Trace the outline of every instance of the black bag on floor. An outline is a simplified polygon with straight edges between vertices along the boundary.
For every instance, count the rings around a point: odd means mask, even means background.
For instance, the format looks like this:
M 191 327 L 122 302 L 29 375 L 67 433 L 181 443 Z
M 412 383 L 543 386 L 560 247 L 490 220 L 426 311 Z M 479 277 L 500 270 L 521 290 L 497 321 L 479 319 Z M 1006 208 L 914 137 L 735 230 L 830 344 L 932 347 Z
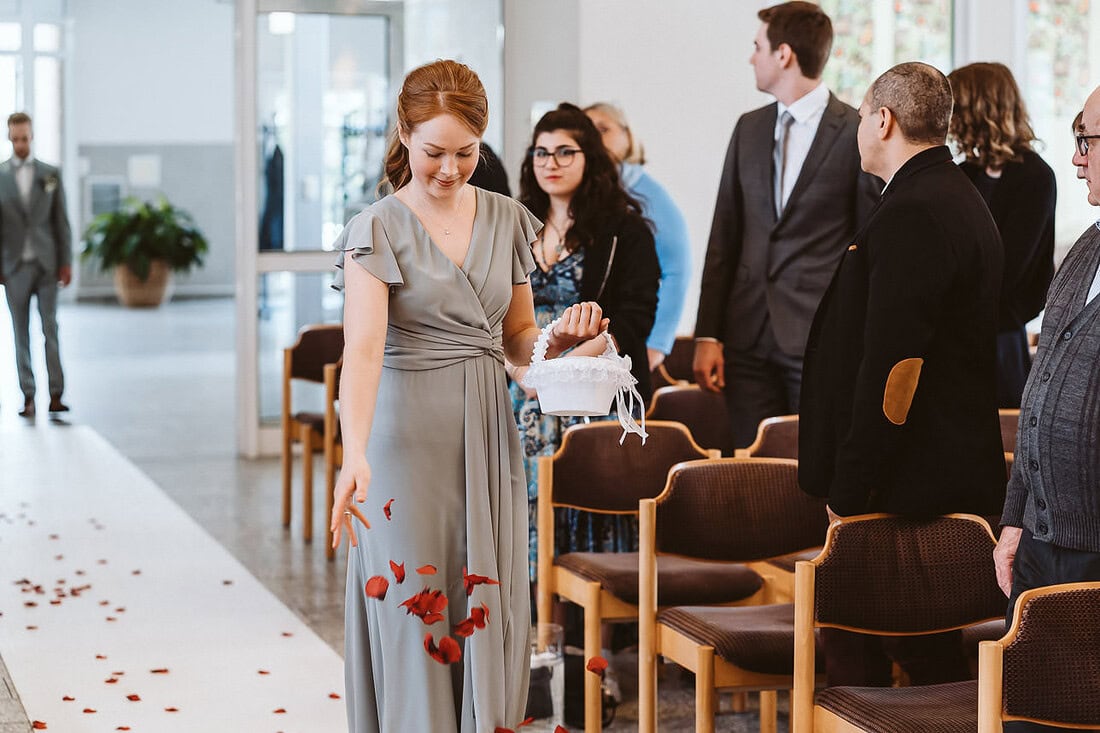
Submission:
M 564 716 L 565 724 L 583 729 L 585 722 L 585 712 L 584 693 L 585 675 L 593 673 L 587 671 L 586 664 L 583 654 L 572 654 L 567 652 L 564 657 L 565 688 L 564 695 Z M 617 704 L 601 683 L 602 725 L 607 727 L 614 720 Z
M 551 688 L 552 669 L 548 667 L 537 667 L 530 670 L 530 678 L 528 698 L 525 718 L 531 718 L 540 719 L 552 717 L 553 711 Z

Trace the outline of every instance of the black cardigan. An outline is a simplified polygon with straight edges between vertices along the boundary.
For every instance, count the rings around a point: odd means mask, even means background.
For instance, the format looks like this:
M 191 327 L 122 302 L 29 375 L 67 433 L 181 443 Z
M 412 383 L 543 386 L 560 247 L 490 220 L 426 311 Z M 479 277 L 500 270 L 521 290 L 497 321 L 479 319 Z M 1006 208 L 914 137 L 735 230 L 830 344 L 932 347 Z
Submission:
M 806 492 L 827 498 L 832 509 L 842 516 L 880 510 L 910 516 L 931 516 L 952 512 L 995 514 L 1002 503 L 1006 479 L 995 393 L 996 327 L 1003 254 L 998 231 L 980 194 L 953 163 L 948 148 L 940 146 L 917 153 L 896 173 L 866 224 L 853 238 L 814 319 L 804 365 L 800 426 L 799 481 Z M 909 360 L 922 360 L 919 375 L 904 371 Z
M 1034 151 L 1023 151 L 1021 161 L 1006 164 L 994 188 L 989 208 L 999 230 L 1004 246 L 1004 267 L 998 328 L 1002 332 L 1018 330 L 1040 313 L 1044 307 L 1048 288 L 1054 273 L 1056 184 L 1054 172 Z M 963 163 L 959 166 L 977 186 L 985 168 L 972 163 Z
M 580 295 L 581 301 L 596 301 L 602 307 L 604 316 L 610 319 L 609 331 L 618 344 L 620 354 L 629 356 L 632 362 L 632 373 L 638 381 L 638 391 L 647 403 L 652 393 L 646 343 L 655 319 L 660 273 L 653 234 L 642 216 L 632 214 L 625 216 L 607 232 L 596 237 L 594 242 L 585 246 L 585 256 Z

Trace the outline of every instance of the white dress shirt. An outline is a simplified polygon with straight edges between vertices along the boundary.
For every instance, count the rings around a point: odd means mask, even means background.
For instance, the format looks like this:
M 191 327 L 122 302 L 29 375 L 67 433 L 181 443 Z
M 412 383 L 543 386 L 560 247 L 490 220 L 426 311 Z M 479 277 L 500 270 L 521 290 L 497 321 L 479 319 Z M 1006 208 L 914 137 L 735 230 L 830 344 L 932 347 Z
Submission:
M 785 162 L 783 176 L 782 205 L 785 206 L 810 149 L 829 99 L 829 89 L 822 83 L 789 106 L 778 102 L 777 119 L 773 140 L 778 142 L 780 131 L 780 120 L 785 111 L 789 111 L 794 119 L 788 132 Z
M 35 172 L 34 167 L 34 159 L 30 157 L 23 159 L 12 157 L 16 164 L 15 179 L 22 201 L 25 210 L 29 211 L 31 194 Z M 35 260 L 36 256 L 31 245 L 30 237 L 28 232 L 22 255 L 22 261 L 29 262 Z

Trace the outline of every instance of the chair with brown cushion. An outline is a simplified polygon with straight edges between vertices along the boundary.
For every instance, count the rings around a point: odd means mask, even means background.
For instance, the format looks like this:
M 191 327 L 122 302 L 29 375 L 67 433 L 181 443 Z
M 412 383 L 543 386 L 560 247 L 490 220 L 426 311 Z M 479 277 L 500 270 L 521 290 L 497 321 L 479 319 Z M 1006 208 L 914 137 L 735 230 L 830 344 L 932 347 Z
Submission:
M 1024 591 L 1017 600 L 1010 629 L 1001 640 L 981 643 L 978 688 L 978 733 L 1000 733 L 1004 721 L 1023 721 L 1076 729 L 1100 730 L 1100 623 L 1100 582 L 1055 585 Z
M 586 660 L 599 655 L 601 623 L 638 620 L 638 553 L 573 552 L 554 558 L 554 508 L 569 507 L 602 514 L 637 515 L 639 499 L 656 497 L 664 488 L 669 469 L 683 461 L 705 458 L 710 454 L 696 443 L 683 425 L 674 422 L 646 421 L 649 436 L 644 446 L 632 435 L 620 446 L 621 427 L 614 421 L 573 426 L 565 432 L 561 447 L 553 456 L 538 459 L 537 548 L 537 607 L 539 623 L 551 621 L 554 594 L 584 609 L 584 643 Z M 716 603 L 746 602 L 761 593 L 763 579 L 744 565 L 712 563 L 670 558 L 659 569 L 669 602 Z M 585 730 L 589 733 L 601 731 L 600 679 L 594 674 L 585 674 Z
M 291 497 L 293 450 L 295 443 L 301 444 L 303 452 L 303 538 L 309 542 L 312 537 L 312 453 L 324 449 L 323 440 L 325 420 L 325 412 L 295 411 L 292 398 L 294 381 L 299 381 L 324 386 L 324 365 L 338 362 L 342 355 L 344 341 L 342 324 L 316 324 L 302 327 L 298 333 L 296 342 L 284 350 L 282 425 L 282 520 L 284 526 L 290 526 L 292 501 Z
M 822 553 L 815 560 L 798 562 L 796 573 L 795 614 L 795 683 L 792 695 L 792 733 L 820 731 L 872 731 L 970 733 L 977 729 L 973 681 L 900 688 L 854 687 L 830 687 L 814 696 L 815 629 L 825 627 L 885 636 L 913 636 L 957 630 L 1003 616 L 1006 600 L 997 583 L 992 555 L 995 541 L 987 523 L 978 516 L 954 514 L 927 520 L 911 520 L 881 513 L 845 518 L 830 527 Z
M 325 488 L 327 496 L 327 505 L 326 520 L 332 513 L 334 502 L 335 471 L 342 465 L 343 456 L 341 432 L 338 413 L 339 380 L 342 369 L 342 357 L 335 364 L 326 364 L 324 368 L 325 406 L 323 430 L 323 448 L 325 472 Z M 335 549 L 332 545 L 333 536 L 331 529 L 327 529 L 326 556 L 329 560 L 335 559 Z M 311 455 L 307 453 L 304 470 L 306 475 L 312 477 Z
M 732 440 L 730 434 L 728 413 L 724 394 L 702 390 L 696 383 L 661 387 L 655 391 L 646 415 L 648 420 L 664 420 L 680 422 L 686 426 L 697 443 L 708 449 L 718 450 L 723 455 L 732 455 Z
M 1015 453 L 1020 409 L 1002 408 L 999 411 L 999 415 L 1003 449 L 1004 453 Z
M 766 587 L 765 600 L 769 605 L 739 606 L 690 603 L 673 605 L 664 593 L 665 579 L 656 572 L 658 562 L 676 557 L 695 562 L 723 563 L 756 561 L 822 544 L 828 523 L 824 501 L 801 492 L 797 480 L 797 462 L 783 459 L 731 458 L 680 464 L 671 471 L 665 490 L 657 498 L 640 501 L 640 558 L 639 731 L 650 733 L 657 728 L 656 655 L 661 655 L 696 673 L 696 731 L 714 730 L 715 688 L 731 688 L 737 691 L 761 691 L 761 731 L 776 731 L 776 689 L 790 689 L 793 680 L 794 610 L 792 603 L 774 603 Z
M 678 336 L 674 341 L 673 347 L 663 362 L 662 365 L 667 373 L 671 378 L 680 382 L 694 383 L 693 361 L 694 357 L 694 338 L 689 336 Z
M 740 457 L 764 457 L 798 459 L 798 415 L 787 415 L 766 418 L 759 424 L 756 440 L 746 448 L 737 450 L 736 455 Z

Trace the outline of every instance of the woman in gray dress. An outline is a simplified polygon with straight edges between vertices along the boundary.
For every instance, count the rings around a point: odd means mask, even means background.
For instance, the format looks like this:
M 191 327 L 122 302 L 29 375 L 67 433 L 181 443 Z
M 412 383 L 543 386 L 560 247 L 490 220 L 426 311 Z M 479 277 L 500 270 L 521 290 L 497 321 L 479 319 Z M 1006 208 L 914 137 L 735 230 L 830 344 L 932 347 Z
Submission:
M 542 226 L 525 208 L 508 198 L 467 185 L 478 161 L 478 146 L 488 120 L 483 85 L 468 67 L 452 61 L 438 61 L 409 72 L 397 101 L 397 123 L 384 168 L 393 192 L 355 216 L 338 238 L 337 287 L 345 290 L 344 319 L 345 345 L 340 395 L 344 464 L 336 487 L 331 525 L 337 545 L 346 532 L 351 542 L 347 576 L 345 670 L 349 729 L 358 733 L 382 731 L 457 731 L 475 733 L 519 725 L 525 710 L 529 664 L 526 488 L 522 460 L 507 393 L 503 362 L 527 363 L 538 334 L 527 275 L 533 268 L 529 246 Z M 608 325 L 596 303 L 579 303 L 568 311 L 550 336 L 549 357 L 598 335 Z

